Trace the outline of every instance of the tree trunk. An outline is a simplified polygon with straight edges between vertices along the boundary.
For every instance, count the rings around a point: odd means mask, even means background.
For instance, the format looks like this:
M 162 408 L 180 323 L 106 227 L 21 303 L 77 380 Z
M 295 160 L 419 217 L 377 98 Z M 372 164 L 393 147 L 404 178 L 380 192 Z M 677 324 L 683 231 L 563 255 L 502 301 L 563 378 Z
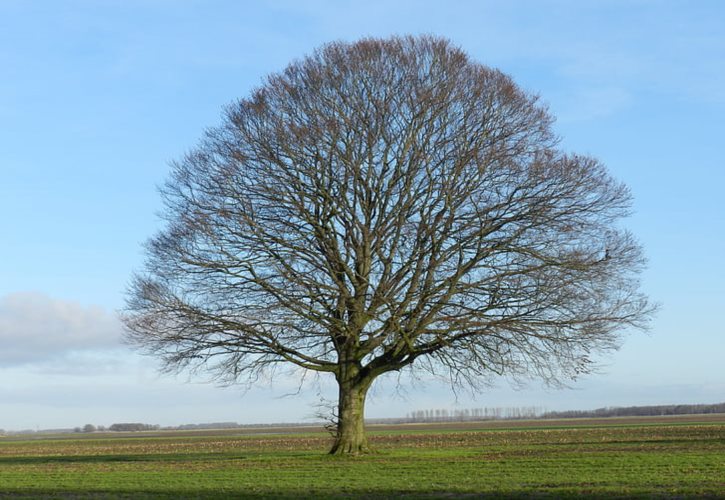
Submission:
M 357 376 L 345 377 L 340 376 L 338 381 L 339 385 L 339 392 L 337 426 L 336 439 L 329 454 L 361 454 L 369 451 L 364 425 L 364 408 L 366 395 L 372 380 L 360 380 Z

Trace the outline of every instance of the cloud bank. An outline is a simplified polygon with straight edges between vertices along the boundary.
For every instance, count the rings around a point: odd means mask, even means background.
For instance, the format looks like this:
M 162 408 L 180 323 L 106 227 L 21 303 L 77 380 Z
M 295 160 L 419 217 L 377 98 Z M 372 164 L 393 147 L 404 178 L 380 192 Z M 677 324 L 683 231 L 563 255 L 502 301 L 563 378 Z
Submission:
M 70 354 L 82 352 L 114 349 L 121 346 L 122 327 L 115 314 L 98 306 L 85 306 L 75 302 L 52 298 L 41 293 L 14 293 L 0 297 L 0 367 L 10 367 L 20 365 L 53 362 L 65 358 Z

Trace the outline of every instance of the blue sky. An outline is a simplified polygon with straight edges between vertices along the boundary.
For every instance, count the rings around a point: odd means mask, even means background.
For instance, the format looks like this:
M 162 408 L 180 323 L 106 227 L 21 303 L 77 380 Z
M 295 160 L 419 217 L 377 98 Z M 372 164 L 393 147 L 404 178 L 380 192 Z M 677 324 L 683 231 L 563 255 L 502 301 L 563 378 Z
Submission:
M 297 388 L 292 380 L 282 377 L 243 395 L 241 388 L 217 388 L 196 378 L 157 375 L 154 359 L 138 357 L 121 344 L 117 316 L 130 275 L 143 261 L 142 243 L 160 226 L 155 214 L 161 206 L 156 189 L 170 170 L 167 164 L 193 147 L 205 128 L 219 123 L 222 106 L 248 94 L 266 76 L 328 41 L 397 34 L 431 33 L 449 38 L 477 60 L 508 73 L 524 88 L 539 93 L 557 119 L 556 127 L 565 149 L 597 156 L 634 191 L 636 212 L 626 223 L 643 243 L 650 262 L 642 286 L 662 306 L 649 334 L 629 334 L 622 349 L 602 361 L 602 370 L 561 391 L 545 389 L 535 382 L 523 390 L 512 390 L 505 381 L 474 398 L 464 392 L 456 399 L 441 381 L 421 380 L 396 390 L 394 381 L 381 381 L 368 404 L 368 416 L 398 416 L 414 409 L 526 405 L 563 409 L 622 405 L 715 402 L 725 401 L 725 328 L 721 319 L 725 298 L 725 163 L 721 152 L 725 130 L 725 4 L 718 1 L 378 1 L 57 1 L 0 0 L 0 342 L 0 429 L 43 428 L 132 421 L 166 424 L 211 421 L 268 422 L 301 420 L 315 412 L 310 404 L 333 393 L 328 381 L 306 385 L 297 397 L 281 397 Z

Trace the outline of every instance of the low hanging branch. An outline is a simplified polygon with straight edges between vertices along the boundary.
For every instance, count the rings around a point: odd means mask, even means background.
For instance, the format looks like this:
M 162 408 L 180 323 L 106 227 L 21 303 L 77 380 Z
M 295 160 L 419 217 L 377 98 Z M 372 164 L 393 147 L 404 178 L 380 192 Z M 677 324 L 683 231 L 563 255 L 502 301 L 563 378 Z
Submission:
M 176 163 L 163 190 L 166 226 L 148 245 L 147 269 L 137 275 L 130 290 L 125 318 L 128 339 L 144 351 L 162 357 L 168 369 L 205 368 L 227 383 L 255 377 L 278 362 L 334 375 L 339 385 L 335 453 L 358 453 L 368 449 L 363 426 L 365 396 L 373 381 L 384 373 L 414 366 L 475 384 L 492 376 L 534 375 L 554 383 L 591 370 L 591 354 L 616 348 L 622 327 L 644 327 L 653 309 L 637 287 L 644 260 L 639 245 L 616 223 L 629 212 L 631 197 L 628 188 L 610 177 L 603 165 L 593 158 L 561 153 L 551 129 L 552 118 L 535 97 L 519 89 L 508 76 L 474 62 L 447 41 L 433 37 L 405 37 L 330 44 L 272 76 L 248 98 L 229 106 L 222 125 L 207 132 L 198 147 Z

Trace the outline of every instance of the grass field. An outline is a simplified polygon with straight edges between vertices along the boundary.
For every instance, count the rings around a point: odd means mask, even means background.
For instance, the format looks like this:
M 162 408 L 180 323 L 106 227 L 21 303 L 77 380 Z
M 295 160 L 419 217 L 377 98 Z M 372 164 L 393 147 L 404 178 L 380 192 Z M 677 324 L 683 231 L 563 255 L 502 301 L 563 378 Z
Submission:
M 0 438 L 0 498 L 225 498 L 260 496 L 281 498 L 370 497 L 471 497 L 559 498 L 564 497 L 653 498 L 725 497 L 725 416 L 696 418 L 626 419 L 478 423 L 371 427 L 371 443 L 378 452 L 362 457 L 339 458 L 325 455 L 330 439 L 321 432 L 262 434 L 236 431 L 77 436 L 69 435 L 36 439 Z

